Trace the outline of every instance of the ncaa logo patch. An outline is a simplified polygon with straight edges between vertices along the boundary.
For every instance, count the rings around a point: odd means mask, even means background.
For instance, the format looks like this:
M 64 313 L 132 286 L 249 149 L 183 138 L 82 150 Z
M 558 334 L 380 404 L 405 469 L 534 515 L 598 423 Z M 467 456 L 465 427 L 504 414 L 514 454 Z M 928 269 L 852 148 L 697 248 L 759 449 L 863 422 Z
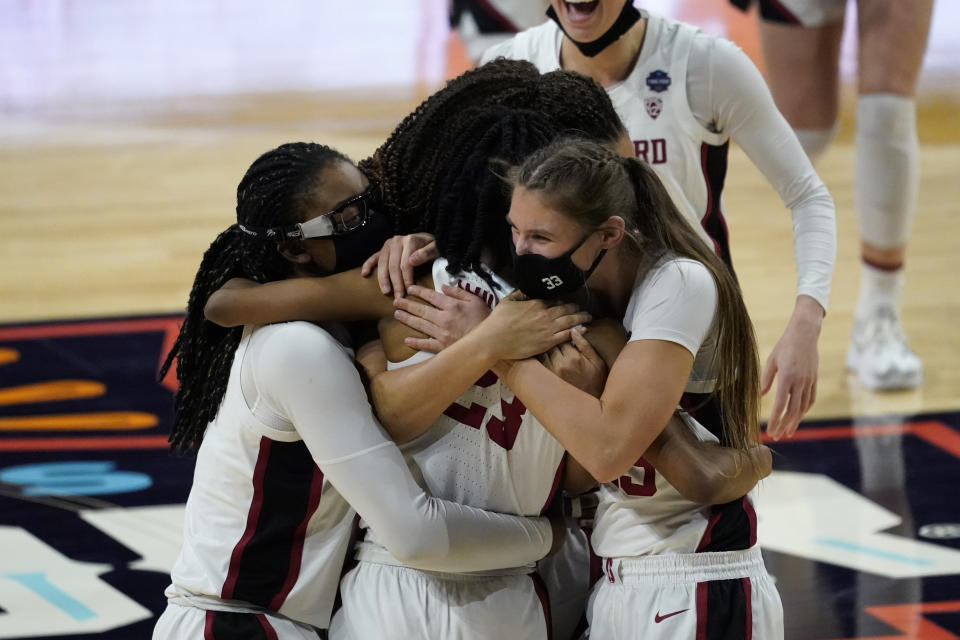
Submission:
M 669 75 L 664 70 L 656 70 L 651 72 L 646 79 L 646 83 L 650 90 L 659 93 L 666 91 L 670 86 L 672 81 Z
M 644 102 L 646 111 L 651 118 L 657 119 L 662 111 L 662 100 L 658 97 L 651 97 L 649 98 L 645 98 Z

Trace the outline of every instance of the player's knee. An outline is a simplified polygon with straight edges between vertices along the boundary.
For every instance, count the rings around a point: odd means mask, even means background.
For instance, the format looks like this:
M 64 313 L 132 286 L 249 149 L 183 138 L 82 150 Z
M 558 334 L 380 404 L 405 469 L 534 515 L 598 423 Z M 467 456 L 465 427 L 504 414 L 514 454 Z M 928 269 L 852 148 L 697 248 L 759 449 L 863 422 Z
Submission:
M 810 160 L 814 162 L 823 154 L 830 145 L 836 136 L 839 130 L 839 122 L 835 122 L 834 125 L 828 128 L 816 129 L 796 129 L 795 132 L 800 143 Z

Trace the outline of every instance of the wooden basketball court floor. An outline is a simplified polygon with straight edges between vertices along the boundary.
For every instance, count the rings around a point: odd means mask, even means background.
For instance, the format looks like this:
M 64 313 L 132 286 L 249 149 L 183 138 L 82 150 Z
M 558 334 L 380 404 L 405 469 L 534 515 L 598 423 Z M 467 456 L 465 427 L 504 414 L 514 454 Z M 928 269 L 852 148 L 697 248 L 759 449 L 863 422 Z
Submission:
M 0 7 L 0 390 L 0 638 L 55 637 L 148 638 L 179 538 L 179 510 L 190 484 L 190 463 L 164 454 L 172 383 L 154 384 L 157 361 L 171 342 L 200 257 L 214 235 L 232 222 L 236 183 L 255 156 L 287 140 L 314 140 L 338 147 L 356 160 L 368 155 L 420 98 L 467 64 L 446 31 L 443 0 L 409 3 L 357 0 L 347 9 L 296 0 L 272 3 L 270 11 L 257 2 L 129 3 L 20 0 Z M 857 293 L 859 269 L 853 199 L 852 94 L 846 90 L 841 135 L 817 167 L 836 200 L 840 243 L 830 308 L 821 337 L 818 400 L 794 441 L 776 445 L 778 473 L 764 485 L 761 542 L 784 599 L 789 638 L 959 638 L 960 626 L 960 501 L 956 497 L 960 453 L 960 275 L 960 69 L 956 68 L 958 8 L 940 0 L 919 95 L 921 183 L 918 211 L 908 252 L 903 326 L 925 366 L 925 382 L 917 391 L 871 394 L 846 373 L 843 362 Z M 765 358 L 788 320 L 794 289 L 790 216 L 755 168 L 733 148 L 724 199 L 735 261 Z M 732 13 L 718 0 L 662 0 L 644 5 L 731 36 L 760 63 L 753 18 Z M 70 478 L 70 498 L 56 494 L 56 474 Z M 854 64 L 847 46 L 844 65 L 848 78 Z

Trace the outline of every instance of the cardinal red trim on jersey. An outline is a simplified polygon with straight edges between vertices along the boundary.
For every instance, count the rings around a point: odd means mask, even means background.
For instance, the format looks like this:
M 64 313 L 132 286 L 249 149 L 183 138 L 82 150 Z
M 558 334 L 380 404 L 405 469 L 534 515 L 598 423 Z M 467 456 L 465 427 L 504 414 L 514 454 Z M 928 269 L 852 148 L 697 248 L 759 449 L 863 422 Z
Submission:
M 318 508 L 322 496 L 323 474 L 319 468 L 315 468 L 312 476 L 307 512 L 295 531 L 290 553 L 289 568 L 287 577 L 280 591 L 270 604 L 270 609 L 279 610 L 298 578 L 302 560 L 304 542 L 309 521 Z
M 695 640 L 707 640 L 708 604 L 708 582 L 699 582 L 696 586 L 696 610 L 697 620 Z
M 547 640 L 552 640 L 552 617 L 550 607 L 549 593 L 541 577 L 536 572 L 528 574 L 534 585 L 535 591 L 540 601 L 543 614 L 544 614 Z
M 239 577 L 240 566 L 243 553 L 255 532 L 263 504 L 264 484 L 264 478 L 272 442 L 269 438 L 262 436 L 252 483 L 254 491 L 248 515 L 245 531 L 235 546 L 231 556 L 228 572 L 221 594 L 224 599 L 233 599 L 235 587 Z
M 752 586 L 750 578 L 745 577 L 741 579 L 745 601 L 745 631 L 744 640 L 752 640 Z
M 725 180 L 729 142 L 716 146 L 705 143 L 701 144 L 701 169 L 704 177 L 707 190 L 707 208 L 701 220 L 701 225 L 708 235 L 713 241 L 716 254 L 732 269 L 732 263 L 729 246 L 728 230 L 721 208 L 721 195 Z
M 540 511 L 540 515 L 544 514 L 555 496 L 560 483 L 565 465 L 566 456 L 564 455 L 561 459 L 556 471 L 553 483 L 546 500 Z

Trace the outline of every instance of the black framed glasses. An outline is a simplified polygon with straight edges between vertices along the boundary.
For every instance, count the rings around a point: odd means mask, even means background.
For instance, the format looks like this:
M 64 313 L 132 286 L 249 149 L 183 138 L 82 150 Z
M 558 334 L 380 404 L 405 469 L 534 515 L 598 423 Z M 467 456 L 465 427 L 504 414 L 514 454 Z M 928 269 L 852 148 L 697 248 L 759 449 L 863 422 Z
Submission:
M 303 239 L 327 237 L 348 234 L 364 226 L 379 205 L 380 199 L 379 189 L 372 183 L 366 190 L 339 203 L 331 210 L 302 223 L 260 230 L 238 225 L 243 232 L 253 236 L 261 237 L 278 242 L 287 239 Z

